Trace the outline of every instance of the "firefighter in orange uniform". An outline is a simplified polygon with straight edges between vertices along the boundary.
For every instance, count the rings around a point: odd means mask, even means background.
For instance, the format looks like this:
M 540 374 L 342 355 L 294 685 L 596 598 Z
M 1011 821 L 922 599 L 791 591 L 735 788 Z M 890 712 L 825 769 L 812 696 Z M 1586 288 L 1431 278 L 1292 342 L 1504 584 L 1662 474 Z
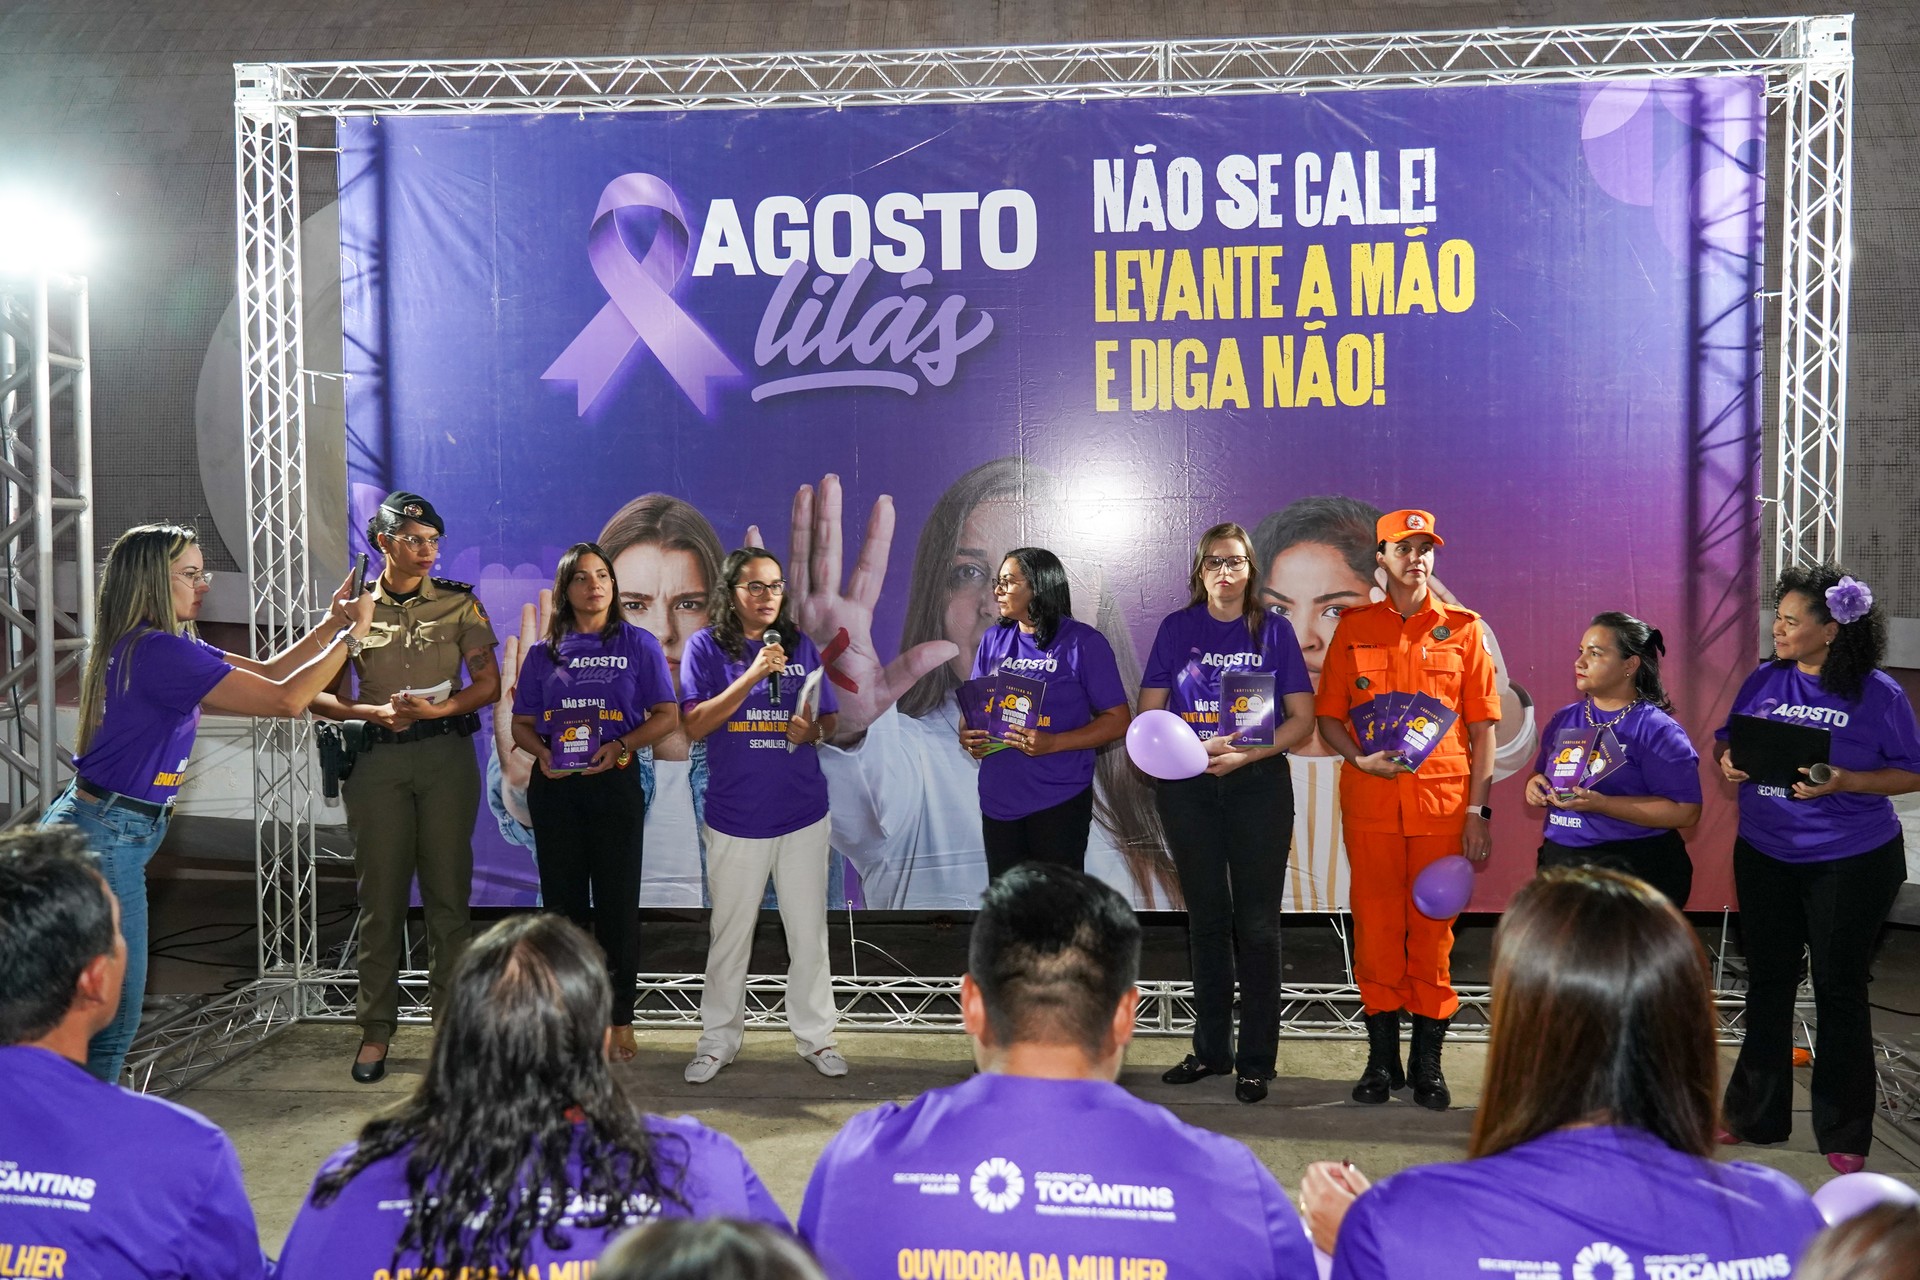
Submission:
M 1320 736 L 1346 760 L 1339 781 L 1345 843 L 1352 876 L 1350 900 L 1355 934 L 1354 967 L 1365 1010 L 1369 1052 L 1366 1069 L 1352 1092 L 1356 1102 L 1381 1103 L 1412 1079 L 1416 1104 L 1443 1111 L 1451 1100 L 1440 1066 L 1442 1042 L 1459 1000 L 1450 983 L 1451 920 L 1432 921 L 1413 907 L 1411 890 L 1419 871 L 1440 858 L 1461 853 L 1477 864 L 1490 855 L 1489 804 L 1500 705 L 1493 666 L 1479 614 L 1444 602 L 1428 589 L 1439 539 L 1431 512 L 1410 509 L 1391 512 L 1377 520 L 1377 558 L 1386 573 L 1387 599 L 1342 614 L 1324 661 L 1316 705 Z M 1356 741 L 1348 714 L 1357 704 L 1393 692 L 1428 694 L 1455 710 L 1460 718 L 1416 772 L 1384 750 L 1367 753 Z M 1407 1072 L 1400 1065 L 1399 1032 L 1402 1010 L 1413 1015 Z

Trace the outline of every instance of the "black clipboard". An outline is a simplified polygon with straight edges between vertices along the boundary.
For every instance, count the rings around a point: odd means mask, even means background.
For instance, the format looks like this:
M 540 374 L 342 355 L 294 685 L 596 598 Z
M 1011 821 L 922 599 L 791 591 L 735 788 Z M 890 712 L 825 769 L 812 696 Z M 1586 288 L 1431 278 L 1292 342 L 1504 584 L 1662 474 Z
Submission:
M 1797 782 L 1809 781 L 1800 769 L 1830 762 L 1831 731 L 1825 728 L 1754 716 L 1734 714 L 1729 721 L 1729 746 L 1735 767 L 1748 775 L 1750 781 L 1762 785 L 1786 788 Z

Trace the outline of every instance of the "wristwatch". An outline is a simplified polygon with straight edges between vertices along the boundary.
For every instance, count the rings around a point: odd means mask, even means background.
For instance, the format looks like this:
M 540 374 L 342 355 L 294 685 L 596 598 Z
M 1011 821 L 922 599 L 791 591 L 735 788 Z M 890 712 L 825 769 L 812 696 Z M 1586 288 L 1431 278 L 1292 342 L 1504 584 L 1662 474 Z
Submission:
M 1468 815 L 1476 815 L 1480 817 L 1484 820 L 1490 821 L 1493 813 L 1492 809 L 1488 805 L 1470 806 L 1466 807 Z
M 616 739 L 619 747 L 619 753 L 616 760 L 617 767 L 625 769 L 632 759 L 632 751 L 624 738 Z
M 349 659 L 354 659 L 359 657 L 366 647 L 365 641 L 353 635 L 350 628 L 343 628 L 338 637 L 345 641 Z

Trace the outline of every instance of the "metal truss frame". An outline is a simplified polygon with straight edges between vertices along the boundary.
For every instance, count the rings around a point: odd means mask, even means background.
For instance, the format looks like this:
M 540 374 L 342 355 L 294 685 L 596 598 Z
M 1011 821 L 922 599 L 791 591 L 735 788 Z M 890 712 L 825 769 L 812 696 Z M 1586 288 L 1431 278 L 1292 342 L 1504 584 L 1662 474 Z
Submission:
M 1760 75 L 1785 130 L 1784 229 L 1778 283 L 1780 349 L 1777 555 L 1782 563 L 1831 553 L 1840 536 L 1850 223 L 1851 17 L 1805 16 L 1461 31 L 876 51 L 586 58 L 264 63 L 235 66 L 240 313 L 250 532 L 246 566 L 260 645 L 276 643 L 311 616 L 304 436 L 298 126 L 356 115 L 599 112 L 1146 98 L 1571 82 L 1726 74 Z M 149 1031 L 135 1048 L 134 1065 L 155 1088 L 179 1087 L 161 1061 L 186 1061 L 180 1079 L 299 1020 L 349 1018 L 355 975 L 320 954 L 314 916 L 313 764 L 305 725 L 264 724 L 255 734 L 261 976 L 251 987 L 168 1025 L 164 1046 Z M 837 976 L 834 986 L 850 1027 L 951 1030 L 957 1022 L 953 979 Z M 1286 988 L 1286 1036 L 1357 1036 L 1358 996 L 1350 984 Z M 691 1026 L 699 977 L 650 975 L 642 980 L 642 1025 Z M 1191 989 L 1186 983 L 1143 983 L 1142 1026 L 1176 1035 L 1191 1027 Z M 1920 1067 L 1883 1070 L 1891 1117 L 1920 1135 Z M 747 985 L 751 1025 L 778 1024 L 781 980 L 757 975 Z M 1720 993 L 1722 1038 L 1739 1037 L 1739 999 Z M 1484 991 L 1469 992 L 1462 1035 L 1484 1024 Z M 425 975 L 403 977 L 417 1017 Z
M 86 277 L 37 271 L 16 277 L 0 276 L 0 500 L 0 665 L 0 773 L 5 776 L 3 826 L 36 821 L 71 777 L 72 749 L 59 741 L 56 684 L 83 659 L 94 624 L 94 534 L 92 508 L 90 309 Z M 76 567 L 76 608 L 70 612 L 59 607 L 56 573 L 62 550 Z M 70 472 L 57 465 L 62 453 L 71 457 Z

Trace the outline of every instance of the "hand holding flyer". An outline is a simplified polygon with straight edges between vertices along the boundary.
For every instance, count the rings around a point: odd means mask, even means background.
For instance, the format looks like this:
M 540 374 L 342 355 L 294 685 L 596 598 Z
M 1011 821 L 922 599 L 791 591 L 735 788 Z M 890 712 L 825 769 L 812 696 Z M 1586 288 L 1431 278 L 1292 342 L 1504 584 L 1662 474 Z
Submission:
M 556 771 L 584 769 L 590 765 L 600 745 L 600 706 L 596 700 L 566 699 L 570 703 L 582 703 L 586 705 L 564 705 L 554 710 L 549 721 L 549 740 L 552 769 Z
M 1275 742 L 1276 680 L 1272 673 L 1233 671 L 1221 676 L 1219 734 L 1232 738 L 1237 747 L 1271 747 Z

